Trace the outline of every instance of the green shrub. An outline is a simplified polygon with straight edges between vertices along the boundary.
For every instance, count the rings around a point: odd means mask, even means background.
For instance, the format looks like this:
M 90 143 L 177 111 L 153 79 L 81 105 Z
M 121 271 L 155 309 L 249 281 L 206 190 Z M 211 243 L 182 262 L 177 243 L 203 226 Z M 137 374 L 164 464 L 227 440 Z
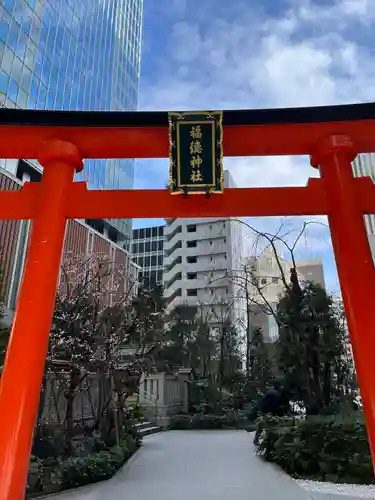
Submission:
M 169 425 L 169 429 L 174 430 L 178 430 L 199 429 L 203 430 L 214 429 L 244 429 L 251 425 L 246 417 L 240 416 L 234 412 L 228 412 L 224 415 L 209 415 L 204 414 L 182 415 L 176 415 L 171 418 Z
M 119 447 L 108 447 L 101 440 L 92 438 L 86 441 L 82 449 L 76 450 L 80 453 L 67 459 L 61 458 L 57 460 L 49 458 L 43 459 L 33 456 L 31 457 L 27 490 L 28 494 L 43 493 L 55 493 L 64 490 L 82 486 L 111 478 L 124 464 L 134 453 L 140 447 L 140 441 L 139 436 L 128 435 L 121 443 Z
M 139 446 L 136 440 L 129 438 L 127 441 L 122 443 L 120 447 L 113 447 L 109 449 L 91 453 L 85 456 L 73 457 L 63 461 L 60 463 L 61 471 L 61 483 L 62 489 L 67 489 L 94 483 L 111 478 L 124 464 L 133 454 Z
M 106 451 L 102 451 L 84 456 L 80 457 L 73 457 L 61 463 L 61 483 L 63 488 L 66 489 L 97 482 L 111 478 L 117 470 L 121 467 L 124 462 L 124 458 L 120 449 L 110 450 Z
M 309 417 L 305 420 L 268 418 L 259 419 L 256 437 L 254 441 L 260 454 L 267 460 L 276 463 L 294 477 L 336 482 L 367 484 L 375 482 L 365 424 L 362 418 L 336 416 L 326 417 Z

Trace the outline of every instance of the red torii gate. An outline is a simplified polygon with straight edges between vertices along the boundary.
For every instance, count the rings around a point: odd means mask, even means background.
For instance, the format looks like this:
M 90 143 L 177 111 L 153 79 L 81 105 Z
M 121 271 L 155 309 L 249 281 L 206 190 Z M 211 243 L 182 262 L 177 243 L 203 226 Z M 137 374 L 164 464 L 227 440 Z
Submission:
M 53 310 L 66 222 L 70 218 L 222 217 L 227 216 L 328 215 L 333 245 L 365 412 L 373 460 L 375 464 L 375 369 L 373 363 L 375 352 L 374 318 L 375 300 L 375 271 L 362 214 L 375 213 L 375 187 L 370 178 L 353 178 L 351 162 L 359 152 L 375 152 L 375 103 L 340 106 L 269 110 L 224 111 L 224 156 L 310 155 L 312 165 L 320 170 L 321 179 L 310 179 L 306 187 L 226 189 L 222 195 L 206 198 L 202 196 L 170 196 L 168 190 L 134 190 L 88 191 L 84 182 L 73 182 L 74 173 L 83 169 L 83 158 L 152 158 L 169 157 L 168 114 L 163 112 L 61 112 L 0 109 L 0 158 L 36 158 L 45 167 L 41 183 L 28 183 L 18 192 L 0 191 L 0 218 L 5 219 L 32 219 L 33 225 L 27 261 L 0 387 L 0 500 L 22 500 L 24 496 L 33 431 L 36 417 Z

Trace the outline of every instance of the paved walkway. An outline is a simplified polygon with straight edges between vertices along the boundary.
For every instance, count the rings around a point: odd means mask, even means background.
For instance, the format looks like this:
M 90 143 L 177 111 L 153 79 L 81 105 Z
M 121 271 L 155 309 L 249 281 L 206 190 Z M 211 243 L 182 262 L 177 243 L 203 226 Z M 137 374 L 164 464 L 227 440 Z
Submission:
M 65 494 L 51 497 L 56 500 L 216 500 L 311 500 L 310 495 L 285 474 L 271 464 L 265 463 L 255 455 L 251 435 L 243 431 L 171 431 L 150 436 L 144 439 L 144 443 L 141 449 L 119 473 L 110 481 Z

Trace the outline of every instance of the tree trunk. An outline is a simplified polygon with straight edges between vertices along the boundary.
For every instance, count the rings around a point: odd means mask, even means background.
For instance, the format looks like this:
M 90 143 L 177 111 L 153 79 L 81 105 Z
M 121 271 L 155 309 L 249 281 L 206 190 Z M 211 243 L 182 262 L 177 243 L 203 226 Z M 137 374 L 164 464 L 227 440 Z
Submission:
M 40 437 L 40 429 L 41 421 L 44 410 L 46 399 L 47 381 L 47 377 L 46 372 L 44 372 L 41 387 L 39 404 L 35 430 L 34 437 L 34 441 L 39 439 Z
M 224 343 L 225 329 L 223 325 L 221 329 L 220 344 L 220 349 L 219 370 L 220 390 L 220 401 L 222 401 L 223 397 L 223 392 L 224 372 Z
M 248 280 L 247 271 L 245 271 L 245 286 L 246 308 L 247 316 L 246 339 L 246 377 L 248 378 L 250 377 L 251 355 L 252 329 L 251 326 L 251 312 L 249 296 L 248 285 Z
M 331 401 L 331 395 L 332 397 L 331 390 L 332 379 L 331 372 L 331 368 L 330 364 L 327 360 L 324 365 L 324 371 L 323 394 L 324 404 L 327 408 L 330 405 Z
M 73 449 L 73 442 L 74 420 L 74 400 L 78 381 L 79 373 L 76 368 L 72 368 L 70 374 L 69 379 L 69 383 L 68 388 L 66 392 L 66 405 L 65 420 L 64 425 L 66 432 L 66 441 L 64 450 L 67 456 L 71 456 Z

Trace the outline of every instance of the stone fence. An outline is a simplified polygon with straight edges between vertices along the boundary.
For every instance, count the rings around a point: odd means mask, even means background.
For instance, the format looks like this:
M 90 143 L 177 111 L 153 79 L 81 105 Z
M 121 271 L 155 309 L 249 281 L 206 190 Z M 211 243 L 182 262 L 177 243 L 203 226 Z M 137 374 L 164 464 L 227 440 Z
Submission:
M 190 377 L 191 369 L 179 369 L 178 373 L 174 375 L 163 373 L 152 374 L 144 378 L 140 384 L 139 393 L 139 404 L 143 409 L 147 418 L 154 423 L 163 427 L 167 427 L 171 416 L 180 413 L 188 413 L 189 403 L 189 394 L 188 381 Z

